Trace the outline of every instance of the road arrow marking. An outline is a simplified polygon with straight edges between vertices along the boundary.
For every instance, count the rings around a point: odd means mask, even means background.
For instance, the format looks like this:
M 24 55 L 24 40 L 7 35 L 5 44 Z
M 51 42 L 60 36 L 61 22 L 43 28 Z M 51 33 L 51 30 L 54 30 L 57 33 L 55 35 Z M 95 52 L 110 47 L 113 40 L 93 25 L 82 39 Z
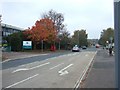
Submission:
M 66 71 L 60 72 L 59 71 L 60 76 L 67 74 L 68 74 L 68 71 L 64 70 Z
M 61 76 L 69 73 L 68 72 L 66 69 L 72 66 L 74 64 L 72 64 L 68 65 L 68 66 L 64 68 L 57 72 L 61 75 L 59 76 Z

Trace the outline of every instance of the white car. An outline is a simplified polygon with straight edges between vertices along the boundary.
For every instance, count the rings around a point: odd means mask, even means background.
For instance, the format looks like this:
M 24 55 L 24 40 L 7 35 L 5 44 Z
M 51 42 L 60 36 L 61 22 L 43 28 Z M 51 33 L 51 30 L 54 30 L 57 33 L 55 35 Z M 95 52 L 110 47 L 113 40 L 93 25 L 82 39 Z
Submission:
M 80 48 L 76 45 L 72 48 L 72 52 L 79 52 L 80 50 Z

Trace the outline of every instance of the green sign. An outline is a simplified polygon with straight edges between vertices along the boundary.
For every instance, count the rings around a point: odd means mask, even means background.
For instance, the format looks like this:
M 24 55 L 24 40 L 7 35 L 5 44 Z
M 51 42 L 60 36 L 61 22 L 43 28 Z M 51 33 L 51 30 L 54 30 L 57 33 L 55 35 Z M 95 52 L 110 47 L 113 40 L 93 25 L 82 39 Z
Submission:
M 32 41 L 23 41 L 23 49 L 32 49 Z

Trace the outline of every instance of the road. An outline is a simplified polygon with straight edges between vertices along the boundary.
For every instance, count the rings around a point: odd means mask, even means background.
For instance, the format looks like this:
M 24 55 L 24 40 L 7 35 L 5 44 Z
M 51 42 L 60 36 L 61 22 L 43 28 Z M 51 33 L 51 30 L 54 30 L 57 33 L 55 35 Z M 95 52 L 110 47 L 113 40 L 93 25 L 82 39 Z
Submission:
M 77 52 L 73 53 L 69 52 L 53 54 L 43 55 L 35 57 L 22 59 L 16 60 L 11 61 L 3 63 L 2 78 L 2 87 L 5 88 L 74 88 L 78 82 L 78 81 L 82 75 L 85 69 L 93 59 L 96 54 L 96 50 L 93 50 L 89 49 L 79 52 Z

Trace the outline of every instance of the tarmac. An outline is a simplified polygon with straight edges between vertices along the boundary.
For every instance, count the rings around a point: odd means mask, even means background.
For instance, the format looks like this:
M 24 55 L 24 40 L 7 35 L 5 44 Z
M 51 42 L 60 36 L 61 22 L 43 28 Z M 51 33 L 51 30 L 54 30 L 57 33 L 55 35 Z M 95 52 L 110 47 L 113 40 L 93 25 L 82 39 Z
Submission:
M 99 50 L 94 59 L 93 63 L 91 67 L 84 78 L 84 79 L 81 84 L 80 88 L 110 88 L 108 89 L 114 88 L 116 87 L 115 82 L 115 56 L 113 55 L 114 56 L 109 56 L 108 51 L 106 50 Z
M 115 56 L 113 55 L 114 56 L 109 56 L 108 51 L 106 50 L 99 50 L 96 55 L 90 68 L 89 69 L 89 70 L 86 74 L 79 87 L 82 88 L 115 88 Z M 41 53 L 37 52 L 35 53 L 21 52 L 23 53 L 19 52 L 3 52 L 2 55 L 3 56 L 5 57 L 3 62 L 9 60 L 13 60 L 19 58 L 23 58 L 36 56 L 46 54 L 50 54 L 48 53 Z

